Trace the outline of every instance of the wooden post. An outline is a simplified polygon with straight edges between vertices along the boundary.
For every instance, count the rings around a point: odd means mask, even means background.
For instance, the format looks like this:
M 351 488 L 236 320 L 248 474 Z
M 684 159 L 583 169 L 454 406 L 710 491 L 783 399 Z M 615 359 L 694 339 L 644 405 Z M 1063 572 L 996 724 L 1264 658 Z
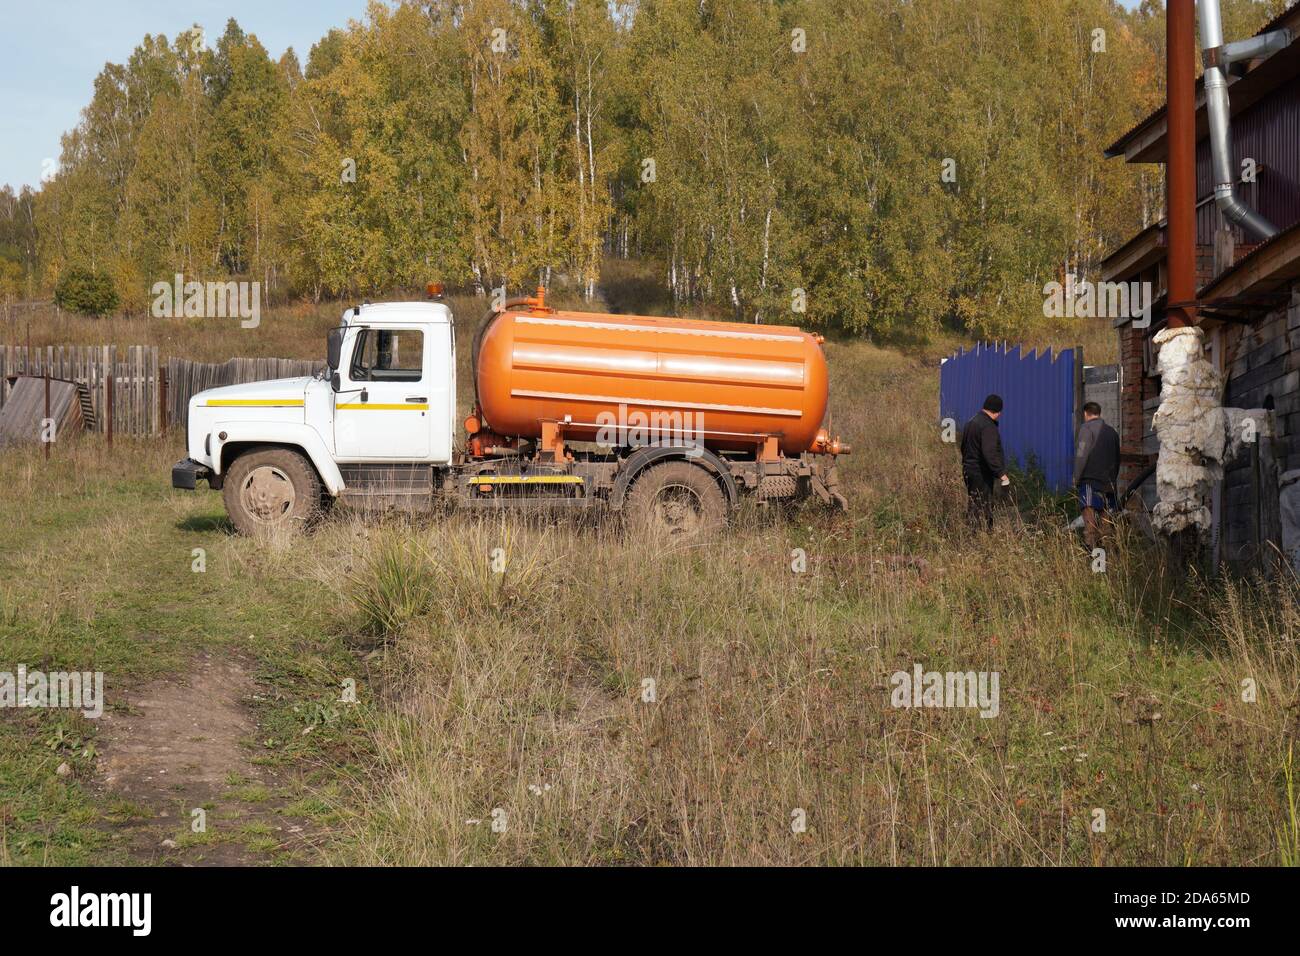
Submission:
M 145 351 L 143 346 L 136 346 L 136 358 L 134 399 L 136 403 L 136 429 L 133 433 L 138 436 L 143 436 L 149 434 L 149 412 L 146 389 L 146 372 Z
M 1263 494 L 1262 473 L 1260 454 L 1260 440 L 1258 436 L 1250 446 L 1252 507 L 1250 512 L 1251 524 L 1251 539 L 1255 549 L 1252 562 L 1258 567 L 1262 568 L 1264 557 L 1264 544 L 1262 532 L 1262 516 Z
M 125 434 L 132 435 L 138 434 L 138 420 L 139 410 L 137 398 L 138 381 L 137 376 L 137 346 L 127 346 L 127 364 L 128 386 L 126 391 L 128 402 L 128 411 L 126 421 Z
M 45 412 L 44 419 L 42 423 L 42 438 L 44 446 L 44 457 L 48 462 L 50 455 L 50 448 L 51 442 L 45 439 L 44 429 L 48 427 L 49 420 L 51 417 L 51 409 L 50 378 L 47 370 L 44 380 L 44 408 Z
M 106 390 L 106 424 L 107 444 L 111 448 L 113 444 L 114 424 L 114 370 L 111 363 L 107 367 Z
M 153 345 L 149 351 L 149 372 L 155 392 L 154 400 L 151 404 L 151 431 L 155 436 L 165 429 L 165 410 L 164 406 L 165 394 L 164 384 L 159 366 L 158 347 Z
M 1271 574 L 1283 569 L 1280 500 L 1279 440 L 1271 437 L 1259 437 L 1261 484 L 1260 520 L 1262 544 L 1265 553 L 1264 570 Z M 1277 428 L 1275 423 L 1270 432 Z

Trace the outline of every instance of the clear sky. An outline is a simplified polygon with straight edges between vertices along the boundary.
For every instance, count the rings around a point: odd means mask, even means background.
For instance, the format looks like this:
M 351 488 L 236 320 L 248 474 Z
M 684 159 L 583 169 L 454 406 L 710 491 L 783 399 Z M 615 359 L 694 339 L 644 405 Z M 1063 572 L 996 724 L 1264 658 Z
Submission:
M 291 45 L 304 64 L 311 46 L 332 27 L 363 18 L 367 0 L 0 0 L 0 185 L 37 185 L 45 160 L 58 160 L 60 135 L 77 124 L 81 110 L 91 99 L 94 79 L 107 62 L 124 63 L 146 33 L 164 33 L 169 39 L 197 22 L 213 40 L 224 30 L 227 19 L 233 16 L 245 31 L 255 34 L 276 60 Z M 1139 0 L 1120 0 L 1133 7 Z
M 60 135 L 77 124 L 81 110 L 91 99 L 94 79 L 107 62 L 124 63 L 146 33 L 164 33 L 170 39 L 197 22 L 213 42 L 224 30 L 226 22 L 232 15 L 245 31 L 256 35 L 274 59 L 291 45 L 304 63 L 311 46 L 333 26 L 344 26 L 349 19 L 364 19 L 365 0 L 79 0 L 0 0 L 0 185 L 37 185 L 45 158 L 58 158 Z

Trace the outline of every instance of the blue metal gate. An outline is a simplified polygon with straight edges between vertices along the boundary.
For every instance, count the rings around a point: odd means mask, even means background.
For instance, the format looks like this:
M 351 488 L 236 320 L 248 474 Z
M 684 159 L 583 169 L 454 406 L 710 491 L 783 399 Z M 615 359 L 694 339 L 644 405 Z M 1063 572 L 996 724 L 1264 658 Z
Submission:
M 1053 356 L 1050 348 L 1045 353 L 1022 355 L 1020 346 L 978 345 L 972 351 L 960 350 L 942 363 L 940 374 L 940 418 L 955 420 L 958 436 L 963 425 L 981 409 L 985 396 L 994 392 L 1004 399 L 1004 409 L 998 425 L 1005 454 L 1023 469 L 1035 467 L 1042 471 L 1048 488 L 1055 492 L 1069 490 L 1073 470 L 1075 427 L 1076 352 L 1070 348 Z

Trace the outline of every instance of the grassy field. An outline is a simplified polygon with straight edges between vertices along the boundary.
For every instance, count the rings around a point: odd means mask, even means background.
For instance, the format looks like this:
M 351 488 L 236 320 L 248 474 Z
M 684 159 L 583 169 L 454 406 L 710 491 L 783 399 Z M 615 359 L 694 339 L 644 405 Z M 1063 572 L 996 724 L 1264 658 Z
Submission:
M 236 661 L 247 681 L 233 692 L 251 727 L 234 741 L 243 764 L 202 797 L 212 825 L 199 836 L 187 826 L 193 786 L 124 798 L 105 780 L 115 743 L 111 723 L 41 710 L 0 710 L 0 863 L 209 862 L 656 864 L 1273 864 L 1298 862 L 1292 747 L 1300 725 L 1297 603 L 1292 585 L 1225 579 L 1173 581 L 1152 546 L 1122 527 L 1108 544 L 1104 572 L 1064 528 L 1071 512 L 1019 481 L 991 536 L 967 531 L 954 447 L 942 443 L 935 421 L 938 347 L 910 356 L 866 343 L 829 342 L 834 429 L 855 444 L 840 471 L 853 510 L 842 516 L 810 506 L 788 517 L 745 509 L 722 539 L 689 548 L 631 539 L 602 524 L 448 517 L 368 520 L 338 512 L 307 537 L 250 540 L 232 535 L 217 494 L 172 492 L 167 467 L 182 454 L 179 434 L 154 442 L 58 446 L 48 464 L 31 448 L 0 453 L 0 666 L 104 670 L 113 720 L 139 719 L 133 702 L 169 683 L 197 688 L 196 661 Z M 891 676 L 917 666 L 999 674 L 1000 711 L 891 707 Z M 335 308 L 271 315 L 257 351 L 231 330 L 223 347 L 199 337 L 187 346 L 195 359 L 259 353 L 316 358 Z M 1084 344 L 1094 362 L 1110 335 L 1068 330 L 1034 344 Z M 490 567 L 494 548 L 506 553 L 504 574 Z

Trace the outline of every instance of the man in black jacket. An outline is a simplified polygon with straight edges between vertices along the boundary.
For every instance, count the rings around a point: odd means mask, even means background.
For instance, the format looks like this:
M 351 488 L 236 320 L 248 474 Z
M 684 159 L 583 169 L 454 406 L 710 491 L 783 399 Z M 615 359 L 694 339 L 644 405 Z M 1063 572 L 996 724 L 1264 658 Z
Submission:
M 993 524 L 992 502 L 995 482 L 1005 486 L 1009 484 L 997 422 L 1003 409 L 1003 402 L 1000 396 L 991 393 L 984 401 L 982 409 L 964 426 L 961 442 L 961 453 L 963 476 L 969 496 L 967 516 L 974 525 L 982 519 L 988 530 L 992 530 Z
M 1101 419 L 1101 407 L 1095 402 L 1089 402 L 1083 406 L 1084 423 L 1079 428 L 1073 483 L 1078 490 L 1084 525 L 1084 539 L 1089 550 L 1096 547 L 1099 537 L 1099 517 L 1115 511 L 1120 449 L 1119 436 L 1115 430 Z

